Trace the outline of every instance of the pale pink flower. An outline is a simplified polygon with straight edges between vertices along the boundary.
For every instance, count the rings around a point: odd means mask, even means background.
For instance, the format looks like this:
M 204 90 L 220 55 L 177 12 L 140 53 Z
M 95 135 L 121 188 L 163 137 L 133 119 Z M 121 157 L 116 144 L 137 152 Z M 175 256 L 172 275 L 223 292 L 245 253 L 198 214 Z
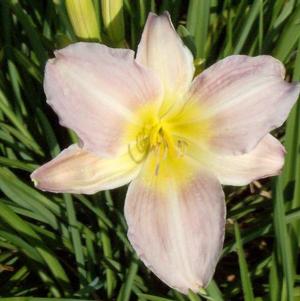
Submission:
M 281 63 L 270 56 L 251 57 L 243 55 L 230 56 L 218 62 L 193 79 L 194 71 L 193 58 L 190 51 L 183 44 L 173 27 L 168 14 L 160 16 L 149 14 L 136 55 L 130 49 L 112 49 L 97 43 L 76 43 L 55 52 L 55 58 L 47 61 L 44 87 L 48 102 L 58 115 L 61 124 L 75 131 L 82 142 L 66 149 L 54 159 L 36 170 L 31 177 L 39 189 L 48 191 L 92 194 L 100 190 L 111 189 L 130 183 L 125 202 L 125 215 L 128 226 L 128 238 L 142 261 L 166 284 L 184 293 L 190 289 L 196 292 L 207 285 L 213 274 L 222 249 L 225 223 L 225 202 L 221 184 L 232 185 L 245 185 L 256 179 L 279 174 L 284 162 L 284 146 L 268 132 L 282 125 L 299 94 L 299 84 L 292 84 L 284 81 L 285 71 Z

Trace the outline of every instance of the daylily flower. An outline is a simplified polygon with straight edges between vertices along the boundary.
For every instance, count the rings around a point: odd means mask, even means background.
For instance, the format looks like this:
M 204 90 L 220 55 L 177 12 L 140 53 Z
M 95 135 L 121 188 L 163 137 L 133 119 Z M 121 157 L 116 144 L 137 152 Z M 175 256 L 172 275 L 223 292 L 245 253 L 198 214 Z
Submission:
M 128 226 L 128 238 L 142 261 L 166 284 L 184 293 L 190 289 L 196 292 L 207 285 L 213 274 L 223 246 L 225 219 L 225 202 L 221 184 L 232 185 L 245 185 L 256 179 L 279 174 L 284 162 L 285 147 L 268 132 L 282 125 L 299 94 L 300 86 L 284 81 L 284 67 L 279 61 L 269 56 L 250 57 L 243 55 L 230 56 L 218 62 L 193 79 L 194 71 L 193 58 L 190 51 L 184 45 L 174 29 L 167 13 L 160 16 L 151 13 L 148 17 L 136 55 L 129 49 L 112 49 L 97 43 L 76 43 L 55 52 L 55 58 L 47 61 L 44 87 L 48 103 L 58 115 L 62 125 L 75 131 L 81 142 L 66 149 L 54 159 L 36 170 L 31 176 L 38 188 L 45 191 L 93 194 L 102 190 L 115 188 L 130 183 L 125 202 L 125 215 Z

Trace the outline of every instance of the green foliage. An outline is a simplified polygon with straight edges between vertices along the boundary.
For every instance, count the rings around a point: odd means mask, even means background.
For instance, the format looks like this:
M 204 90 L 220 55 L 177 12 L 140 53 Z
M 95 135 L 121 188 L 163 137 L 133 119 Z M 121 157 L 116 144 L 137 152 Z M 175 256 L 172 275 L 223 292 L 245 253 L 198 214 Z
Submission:
M 53 51 L 77 40 L 66 10 L 63 0 L 48 1 L 28 0 L 1 0 L 0 6 L 0 295 L 4 301 L 40 301 L 89 299 L 122 301 L 137 300 L 143 301 L 246 300 L 287 301 L 300 300 L 299 248 L 300 242 L 300 101 L 294 108 L 285 127 L 273 133 L 284 142 L 287 149 L 286 162 L 282 175 L 273 181 L 267 180 L 256 182 L 250 187 L 226 188 L 228 217 L 235 222 L 227 224 L 224 250 L 214 278 L 207 290 L 185 296 L 167 287 L 145 268 L 137 258 L 126 238 L 126 225 L 123 215 L 123 203 L 126 189 L 119 189 L 112 192 L 99 193 L 93 196 L 61 195 L 42 193 L 34 189 L 28 174 L 39 165 L 55 156 L 59 150 L 77 139 L 73 133 L 59 126 L 55 115 L 46 104 L 42 86 L 43 71 L 46 60 L 53 56 Z M 111 46 L 126 45 L 132 49 L 136 48 L 149 10 L 159 13 L 168 10 L 178 31 L 194 54 L 198 72 L 226 55 L 241 53 L 250 55 L 271 54 L 283 61 L 288 71 L 288 78 L 300 81 L 300 0 L 224 0 L 192 0 L 188 1 L 176 0 L 155 1 L 131 0 L 118 1 L 117 8 L 107 6 L 110 2 L 93 0 L 101 41 Z M 117 15 L 117 22 L 109 19 Z M 107 10 L 101 11 L 104 2 Z

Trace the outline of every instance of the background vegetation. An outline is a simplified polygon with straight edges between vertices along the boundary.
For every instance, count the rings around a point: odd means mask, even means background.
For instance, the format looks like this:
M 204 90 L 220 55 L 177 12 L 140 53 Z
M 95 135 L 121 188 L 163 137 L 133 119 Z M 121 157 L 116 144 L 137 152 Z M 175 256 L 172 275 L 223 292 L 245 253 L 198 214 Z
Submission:
M 63 298 L 128 301 L 133 300 L 148 301 L 245 300 L 295 301 L 300 299 L 300 272 L 298 263 L 300 238 L 300 101 L 294 108 L 285 126 L 273 133 L 283 141 L 287 149 L 286 163 L 282 175 L 276 179 L 259 181 L 242 188 L 226 187 L 228 222 L 226 229 L 226 240 L 221 261 L 218 265 L 214 279 L 206 290 L 197 295 L 184 296 L 164 285 L 138 261 L 126 238 L 126 225 L 123 215 L 123 205 L 126 188 L 97 194 L 93 196 L 47 194 L 35 190 L 28 175 L 39 165 L 48 160 L 77 138 L 73 133 L 59 126 L 55 115 L 46 104 L 42 84 L 45 61 L 53 55 L 53 50 L 79 40 L 97 40 L 114 47 L 119 46 L 135 49 L 149 10 L 160 13 L 168 9 L 177 30 L 194 54 L 198 72 L 227 55 L 240 53 L 252 55 L 270 54 L 283 61 L 288 70 L 288 80 L 300 80 L 300 1 L 292 0 L 223 0 L 169 0 L 163 1 L 123 0 L 44 1 L 38 0 L 0 0 L 0 295 L 3 300 L 39 300 L 43 297 L 59 300 Z

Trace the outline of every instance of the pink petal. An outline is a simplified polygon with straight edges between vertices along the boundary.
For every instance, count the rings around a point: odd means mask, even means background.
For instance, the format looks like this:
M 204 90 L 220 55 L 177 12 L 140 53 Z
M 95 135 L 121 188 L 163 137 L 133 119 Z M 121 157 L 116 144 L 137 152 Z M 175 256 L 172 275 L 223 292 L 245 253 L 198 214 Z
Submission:
M 208 174 L 199 174 L 187 182 L 183 187 L 178 185 L 170 174 L 169 180 L 164 182 L 164 186 L 161 190 L 159 177 L 153 176 L 152 182 L 145 182 L 142 174 L 130 184 L 125 203 L 125 215 L 128 225 L 128 237 L 138 255 L 148 268 L 169 286 L 185 293 L 190 289 L 196 292 L 202 287 L 206 286 L 212 277 L 221 252 L 224 238 L 225 212 L 224 194 L 218 181 Z M 149 179 L 148 174 L 145 178 Z
M 207 161 L 207 168 L 210 168 L 218 178 L 223 185 L 246 185 L 257 179 L 278 175 L 283 167 L 285 151 L 281 143 L 271 135 L 267 134 L 251 152 L 241 155 L 234 156 L 218 155 Z
M 187 47 L 185 46 L 173 27 L 169 14 L 166 12 L 160 16 L 150 13 L 147 20 L 138 49 L 136 58 L 138 62 L 153 69 L 160 78 L 165 89 L 165 93 L 166 97 L 170 95 L 180 97 L 189 87 L 193 77 L 194 71 L 193 58 L 191 53 Z
M 269 56 L 250 57 L 241 55 L 234 55 L 226 58 L 213 65 L 201 74 L 194 80 L 191 91 L 191 100 L 196 100 L 209 109 L 210 115 L 214 121 L 214 135 L 211 140 L 212 146 L 218 150 L 226 154 L 239 154 L 247 152 L 253 149 L 262 138 L 269 132 L 275 128 L 280 127 L 286 119 L 299 94 L 300 88 L 300 84 L 290 84 L 284 80 L 284 67 L 279 61 Z
M 76 145 L 72 145 L 64 150 L 54 159 L 42 166 L 32 173 L 31 177 L 37 188 L 45 191 L 56 192 L 60 192 L 92 194 L 102 190 L 112 189 L 129 183 L 132 179 L 136 177 L 141 167 L 135 163 L 130 157 L 127 152 L 123 155 L 112 159 L 102 158 L 81 148 Z
M 152 72 L 137 64 L 134 59 L 134 54 L 131 50 L 119 49 L 112 49 L 98 43 L 75 43 L 55 53 L 56 58 L 48 61 L 46 66 L 44 87 L 48 102 L 58 114 L 61 124 L 74 130 L 82 140 L 85 148 L 89 150 L 105 156 L 116 154 L 121 142 L 125 124 L 133 121 L 133 113 L 142 105 L 157 100 L 160 96 L 160 84 Z

